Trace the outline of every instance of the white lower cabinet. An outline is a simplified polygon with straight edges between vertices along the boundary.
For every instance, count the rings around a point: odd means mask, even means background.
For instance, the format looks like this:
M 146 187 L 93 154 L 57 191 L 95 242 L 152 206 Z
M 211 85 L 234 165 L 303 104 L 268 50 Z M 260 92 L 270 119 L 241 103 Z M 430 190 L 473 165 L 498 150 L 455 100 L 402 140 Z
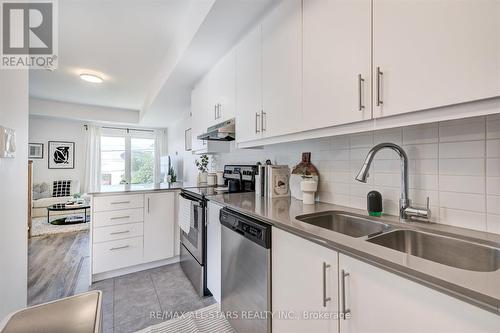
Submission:
M 158 192 L 160 193 L 111 195 L 96 196 L 93 201 L 93 213 L 91 225 L 92 239 L 92 274 L 99 274 L 165 259 L 175 257 L 175 196 L 175 192 Z
M 345 255 L 339 253 L 339 278 L 342 283 L 343 273 L 349 274 L 345 278 L 345 305 L 340 303 L 341 312 L 345 308 L 350 310 L 351 319 L 340 321 L 340 333 L 390 332 L 420 333 L 425 332 L 451 332 L 477 333 L 486 332 L 500 332 L 500 316 L 488 312 L 437 291 Z M 342 287 L 340 293 L 342 296 Z
M 143 255 L 143 236 L 139 237 L 136 237 L 93 244 L 93 274 L 96 274 L 135 265 L 142 263 Z
M 338 257 L 337 252 L 276 228 L 272 229 L 272 309 L 274 314 L 272 322 L 272 333 L 291 332 L 338 332 L 338 321 L 334 319 L 312 319 L 319 314 L 338 314 Z M 290 315 L 297 317 L 293 319 L 286 317 Z
M 147 262 L 169 258 L 174 256 L 174 245 L 175 193 L 173 192 L 146 194 L 145 199 L 144 226 L 144 261 Z
M 369 332 L 420 333 L 426 332 L 441 333 L 447 332 L 480 333 L 498 333 L 500 329 L 500 316 L 489 312 L 402 277 L 299 237 L 277 228 L 273 228 L 272 268 L 272 289 L 273 333 L 286 332 L 320 332 L 365 333 Z M 311 319 L 312 315 L 322 313 L 345 314 L 346 319 Z M 294 313 L 295 319 L 286 318 Z M 308 313 L 309 319 L 303 316 Z
M 219 218 L 220 211 L 222 207 L 209 201 L 207 212 L 207 263 L 206 267 L 207 271 L 207 286 L 216 301 L 220 304 L 221 300 L 221 226 Z

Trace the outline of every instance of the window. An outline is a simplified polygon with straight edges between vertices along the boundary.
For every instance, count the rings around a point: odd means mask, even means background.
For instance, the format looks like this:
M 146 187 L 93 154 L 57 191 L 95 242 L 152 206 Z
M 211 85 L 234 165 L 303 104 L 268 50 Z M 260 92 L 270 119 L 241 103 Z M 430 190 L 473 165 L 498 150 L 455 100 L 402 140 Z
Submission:
M 122 184 L 150 184 L 154 182 L 155 166 L 155 140 L 152 133 L 148 132 L 135 133 L 135 131 L 129 131 L 133 133 L 124 133 L 124 130 L 105 130 L 101 137 L 101 185 L 106 186 L 110 186 Z

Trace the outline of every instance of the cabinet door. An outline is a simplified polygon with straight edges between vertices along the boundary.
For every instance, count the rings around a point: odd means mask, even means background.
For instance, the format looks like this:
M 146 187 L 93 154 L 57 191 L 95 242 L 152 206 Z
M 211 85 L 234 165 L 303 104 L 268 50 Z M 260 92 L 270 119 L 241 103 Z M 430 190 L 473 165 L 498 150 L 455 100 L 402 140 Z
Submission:
M 221 226 L 219 218 L 219 214 L 222 207 L 209 201 L 208 205 L 207 232 L 207 286 L 216 301 L 220 304 L 221 300 Z
M 401 277 L 347 256 L 340 254 L 339 259 L 340 298 L 342 299 L 343 290 L 342 285 L 343 272 L 349 274 L 345 278 L 345 305 L 340 303 L 341 312 L 344 307 L 350 310 L 350 319 L 341 320 L 340 329 L 341 333 L 392 332 L 420 333 L 425 332 L 476 332 L 497 332 L 500 325 L 500 316 L 491 313 Z
M 206 101 L 208 100 L 206 86 L 203 80 L 198 82 L 198 83 L 192 91 L 191 96 L 191 120 L 192 146 L 192 150 L 195 151 L 203 149 L 206 145 L 206 141 L 200 140 L 197 137 L 205 132 L 208 126 L 208 118 L 207 105 Z
M 295 132 L 299 129 L 302 104 L 302 0 L 287 0 L 279 3 L 263 21 L 262 26 L 262 54 L 263 92 L 263 108 L 264 112 L 262 124 L 263 136 L 270 137 Z
M 260 117 L 262 109 L 262 34 L 261 25 L 257 25 L 255 29 L 250 32 L 237 47 L 236 52 L 236 137 L 237 142 L 243 142 L 257 139 L 261 137 L 261 130 Z
M 214 110 L 213 115 L 210 115 L 210 119 L 214 120 L 210 122 L 210 126 L 235 117 L 236 83 L 236 55 L 233 49 L 218 62 L 211 73 L 210 84 L 211 88 L 210 89 L 212 93 L 210 107 L 213 103 Z
M 305 0 L 303 6 L 303 106 L 302 130 L 307 130 L 371 119 L 371 0 Z
M 145 201 L 144 237 L 144 261 L 147 262 L 169 258 L 174 256 L 174 245 L 175 203 L 175 192 L 165 192 L 161 193 L 145 194 Z
M 373 0 L 373 9 L 374 117 L 381 117 L 487 98 L 500 95 L 500 0 L 429 1 Z M 377 79 L 377 66 L 383 74 Z M 380 81 L 380 91 L 377 93 L 377 81 Z M 377 107 L 377 95 L 382 104 Z
M 337 252 L 276 228 L 272 229 L 272 303 L 273 313 L 282 313 L 282 315 L 273 317 L 272 326 L 273 333 L 290 332 L 338 332 L 338 319 L 308 319 L 304 314 L 314 315 L 323 312 L 334 315 L 338 312 L 338 257 Z M 299 317 L 297 318 L 286 318 L 286 313 Z M 324 304 L 325 298 L 331 299 Z

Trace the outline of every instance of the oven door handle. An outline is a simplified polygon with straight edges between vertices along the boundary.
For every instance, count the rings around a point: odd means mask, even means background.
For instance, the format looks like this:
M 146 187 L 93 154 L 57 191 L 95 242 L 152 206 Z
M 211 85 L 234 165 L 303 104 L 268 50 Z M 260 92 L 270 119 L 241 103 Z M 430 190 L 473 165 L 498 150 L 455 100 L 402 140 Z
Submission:
M 190 197 L 184 194 L 185 193 L 180 193 L 180 196 L 185 199 L 191 201 L 200 202 L 200 200 Z

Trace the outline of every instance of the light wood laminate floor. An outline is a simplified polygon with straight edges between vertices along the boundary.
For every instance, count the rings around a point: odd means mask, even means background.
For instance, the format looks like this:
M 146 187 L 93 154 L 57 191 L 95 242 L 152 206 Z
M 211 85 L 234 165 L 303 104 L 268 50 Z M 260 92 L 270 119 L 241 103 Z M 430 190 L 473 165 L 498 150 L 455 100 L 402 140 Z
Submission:
M 29 305 L 33 305 L 91 290 L 101 290 L 103 294 L 103 333 L 130 333 L 158 323 L 170 319 L 173 314 L 180 314 L 199 309 L 214 303 L 213 297 L 200 298 L 177 263 L 100 281 L 89 286 L 89 243 L 88 231 L 73 232 L 32 238 L 29 243 L 28 300 Z
M 53 300 L 69 296 L 88 290 L 90 269 L 89 264 L 89 231 L 84 231 L 74 232 L 34 237 L 29 240 L 28 251 L 28 305 L 34 305 Z

